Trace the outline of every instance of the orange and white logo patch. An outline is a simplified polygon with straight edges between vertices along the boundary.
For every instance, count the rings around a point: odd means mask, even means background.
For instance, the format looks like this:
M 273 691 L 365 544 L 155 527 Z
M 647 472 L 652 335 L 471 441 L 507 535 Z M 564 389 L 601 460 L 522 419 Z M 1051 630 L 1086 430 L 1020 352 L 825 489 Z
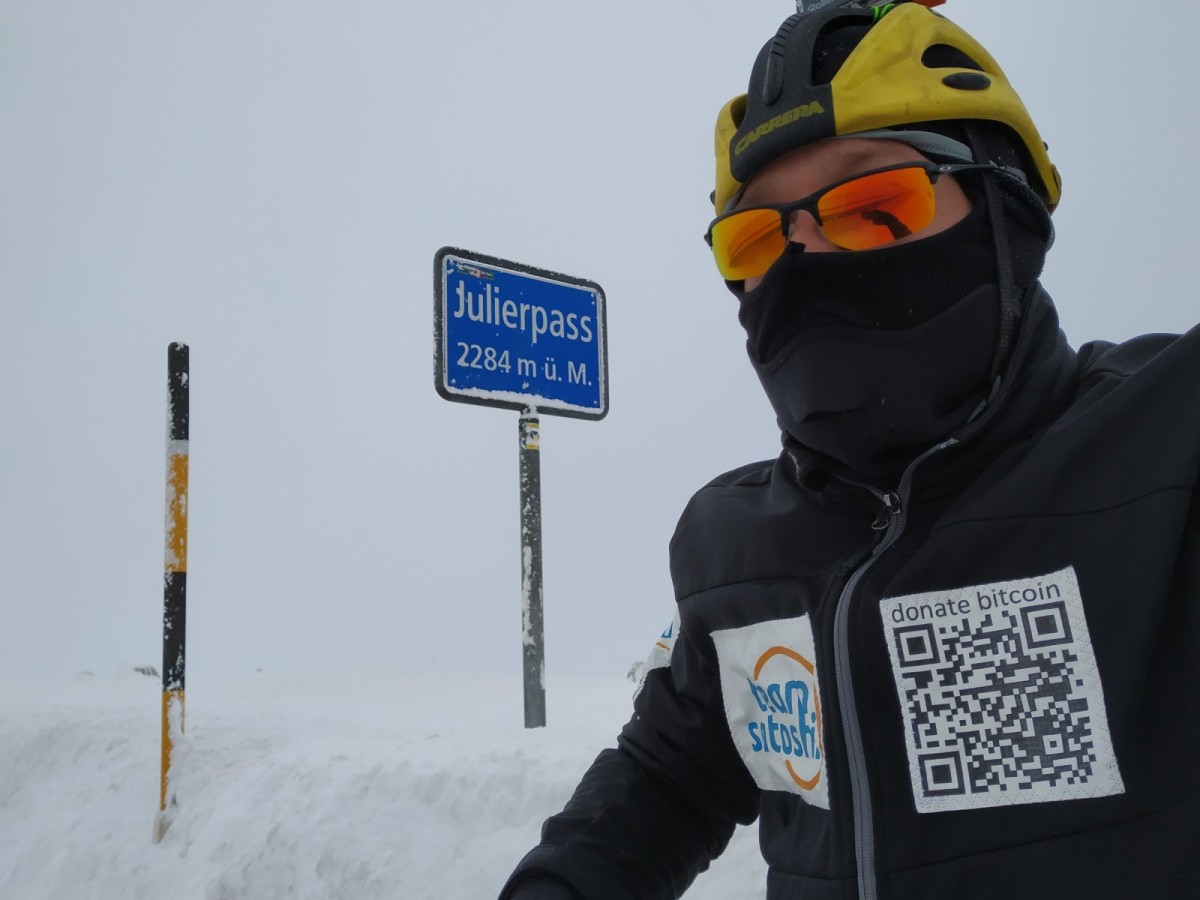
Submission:
M 829 809 L 823 746 L 821 705 L 812 628 L 808 615 L 793 619 L 769 621 L 740 628 L 714 632 L 725 710 L 733 742 L 757 785 L 763 790 L 784 791 L 799 795 L 814 806 Z

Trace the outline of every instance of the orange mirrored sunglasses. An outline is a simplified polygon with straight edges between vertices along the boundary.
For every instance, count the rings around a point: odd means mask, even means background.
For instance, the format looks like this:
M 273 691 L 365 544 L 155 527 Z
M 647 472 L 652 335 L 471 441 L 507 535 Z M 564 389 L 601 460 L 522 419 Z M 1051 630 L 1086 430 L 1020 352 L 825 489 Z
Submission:
M 712 249 L 719 272 L 725 280 L 738 281 L 763 275 L 785 250 L 796 215 L 801 211 L 811 214 L 825 238 L 843 250 L 869 250 L 917 233 L 930 225 L 936 212 L 934 185 L 940 176 L 981 169 L 999 170 L 994 164 L 961 164 L 945 165 L 922 161 L 913 161 L 874 170 L 834 183 L 809 196 L 790 203 L 736 209 L 713 220 L 705 237 Z

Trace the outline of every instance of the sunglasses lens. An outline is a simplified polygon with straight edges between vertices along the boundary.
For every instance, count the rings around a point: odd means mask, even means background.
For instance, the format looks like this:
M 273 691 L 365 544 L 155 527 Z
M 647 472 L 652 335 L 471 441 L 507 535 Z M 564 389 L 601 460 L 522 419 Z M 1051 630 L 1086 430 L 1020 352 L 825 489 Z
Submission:
M 823 234 L 834 245 L 847 250 L 868 250 L 915 234 L 932 224 L 935 212 L 934 190 L 928 172 L 918 165 L 868 174 L 832 188 L 818 198 L 817 207 Z M 779 212 L 770 208 L 750 208 L 717 220 L 711 229 L 710 238 L 719 272 L 726 280 L 735 281 L 763 275 L 784 251 L 788 242 Z
M 818 203 L 823 233 L 834 244 L 844 249 L 859 250 L 871 249 L 919 232 L 932 222 L 935 210 L 934 191 L 928 173 L 919 166 L 869 174 L 834 188 L 822 196 Z
M 783 231 L 779 212 L 772 209 L 749 209 L 718 220 L 711 228 L 712 247 L 719 272 L 725 280 L 738 281 L 763 274 L 786 248 L 787 240 Z

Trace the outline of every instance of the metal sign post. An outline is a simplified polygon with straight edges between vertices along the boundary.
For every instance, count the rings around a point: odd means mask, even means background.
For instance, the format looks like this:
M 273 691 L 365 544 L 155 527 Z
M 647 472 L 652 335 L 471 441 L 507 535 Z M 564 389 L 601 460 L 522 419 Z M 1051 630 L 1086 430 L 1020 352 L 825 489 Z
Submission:
M 519 419 L 519 477 L 521 498 L 522 622 L 524 714 L 526 729 L 546 725 L 544 681 L 544 639 L 542 593 L 542 561 L 540 495 L 540 424 L 535 411 L 527 410 Z
M 607 336 L 604 294 L 598 283 L 445 246 L 436 254 L 434 267 L 435 387 L 446 400 L 519 410 L 519 469 L 521 516 L 522 629 L 525 724 L 527 728 L 545 726 L 540 475 L 540 413 L 597 420 L 608 412 Z

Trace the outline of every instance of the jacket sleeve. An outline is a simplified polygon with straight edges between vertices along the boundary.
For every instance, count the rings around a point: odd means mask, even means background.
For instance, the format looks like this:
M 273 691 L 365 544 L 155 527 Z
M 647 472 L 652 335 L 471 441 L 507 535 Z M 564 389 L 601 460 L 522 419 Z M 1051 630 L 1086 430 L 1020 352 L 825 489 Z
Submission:
M 726 723 L 715 666 L 698 651 L 697 642 L 712 647 L 706 634 L 693 643 L 686 630 L 676 638 L 669 664 L 649 671 L 635 699 L 633 716 L 620 733 L 616 747 L 603 751 L 588 770 L 564 810 L 544 823 L 540 844 L 522 860 L 501 895 L 501 900 L 514 900 L 522 883 L 546 877 L 558 879 L 586 900 L 675 900 L 726 846 L 737 823 L 750 824 L 757 816 L 758 792 L 735 749 Z
M 558 881 L 542 877 L 534 876 L 534 878 L 523 880 L 507 895 L 513 900 L 578 900 L 579 895 Z

